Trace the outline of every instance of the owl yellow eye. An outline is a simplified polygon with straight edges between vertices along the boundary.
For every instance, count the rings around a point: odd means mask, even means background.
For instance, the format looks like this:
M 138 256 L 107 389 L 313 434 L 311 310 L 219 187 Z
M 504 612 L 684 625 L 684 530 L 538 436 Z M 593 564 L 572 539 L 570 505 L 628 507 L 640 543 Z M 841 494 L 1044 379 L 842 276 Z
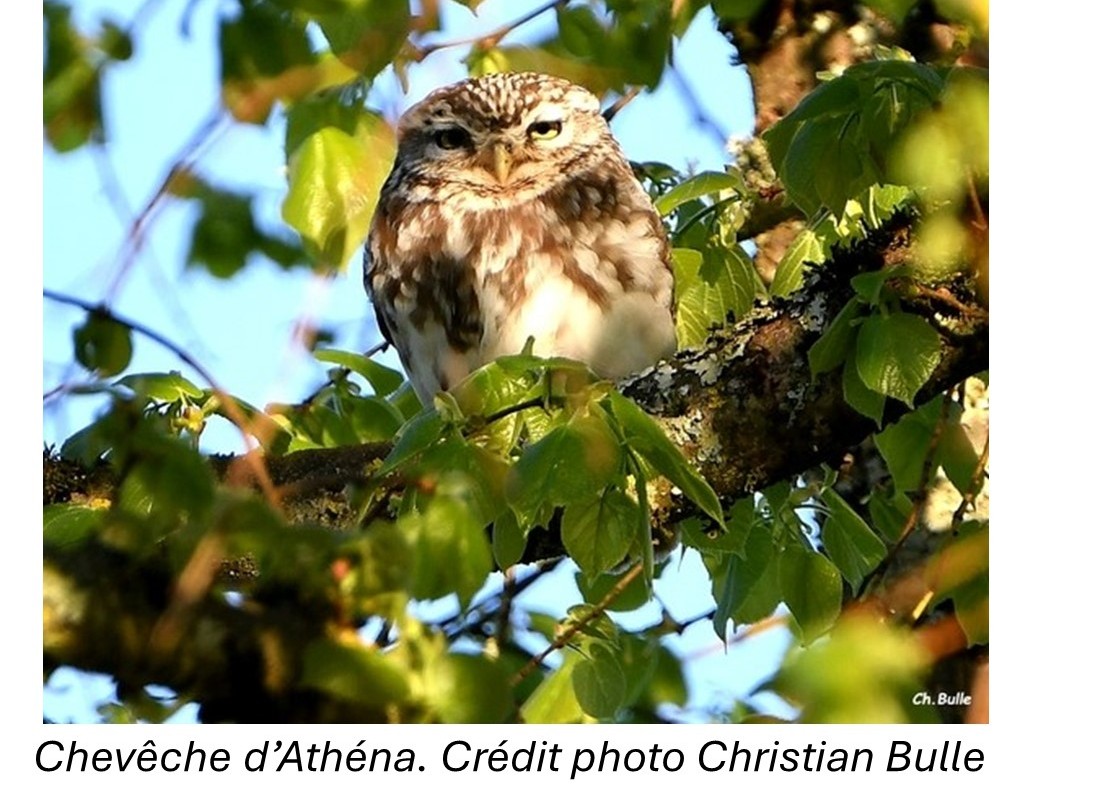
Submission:
M 471 143 L 471 138 L 466 130 L 460 127 L 452 127 L 448 128 L 436 130 L 434 134 L 434 142 L 440 148 L 446 150 L 452 150 L 468 147 Z
M 531 138 L 535 140 L 547 140 L 552 139 L 560 133 L 562 129 L 562 125 L 560 121 L 539 121 L 528 126 L 528 133 Z

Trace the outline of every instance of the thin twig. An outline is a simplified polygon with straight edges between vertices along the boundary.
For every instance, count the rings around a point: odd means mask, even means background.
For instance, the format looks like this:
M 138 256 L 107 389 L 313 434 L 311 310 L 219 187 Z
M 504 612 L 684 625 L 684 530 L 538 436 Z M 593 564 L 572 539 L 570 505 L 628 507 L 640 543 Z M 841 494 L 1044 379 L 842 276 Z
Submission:
M 938 301 L 952 308 L 965 317 L 981 321 L 989 321 L 989 312 L 980 306 L 963 303 L 947 288 L 935 288 L 908 277 L 894 278 L 892 283 L 919 296 L 930 298 Z
M 103 192 L 114 210 L 122 226 L 127 230 L 133 226 L 134 215 L 107 149 L 104 144 L 97 144 L 93 150 L 94 163 L 100 179 Z M 146 262 L 154 270 L 147 275 L 156 288 L 158 299 L 166 306 L 171 317 L 178 327 L 196 333 L 185 310 L 179 301 L 166 276 L 153 254 L 147 253 Z
M 92 304 L 62 293 L 44 289 L 43 296 L 50 300 L 82 309 L 90 313 L 102 316 L 149 338 L 162 346 L 199 374 L 212 390 L 230 419 L 240 431 L 246 447 L 243 459 L 252 471 L 269 503 L 277 510 L 280 506 L 280 499 L 260 454 L 253 449 L 250 429 L 239 406 L 223 389 L 209 372 L 185 350 L 161 334 L 144 325 L 111 312 L 106 306 Z
M 608 107 L 602 114 L 605 120 L 609 122 L 626 106 L 640 94 L 645 88 L 642 86 L 635 86 L 627 89 L 625 93 Z
M 952 517 L 952 533 L 956 534 L 963 520 L 965 513 L 973 507 L 976 496 L 982 487 L 989 458 L 989 436 L 986 441 L 976 466 L 969 481 L 968 485 L 962 494 L 962 500 Z
M 773 614 L 752 624 L 745 629 L 737 632 L 727 639 L 727 645 L 738 645 L 776 627 L 787 624 L 788 618 L 785 614 Z M 682 661 L 688 663 L 712 654 L 722 654 L 726 652 L 726 645 L 718 643 L 703 648 L 687 655 Z
M 510 684 L 513 688 L 528 676 L 552 652 L 565 646 L 590 624 L 602 615 L 607 608 L 643 571 L 643 564 L 639 562 L 626 572 L 600 601 L 583 617 L 574 621 L 570 626 L 552 640 L 546 649 L 532 657 L 512 678 Z
M 504 573 L 504 579 L 499 604 L 499 608 L 496 614 L 496 624 L 494 636 L 497 647 L 502 647 L 506 641 L 509 631 L 512 606 L 516 592 L 514 571 L 509 568 Z
M 551 10 L 555 10 L 566 5 L 569 0 L 554 0 L 523 16 L 503 25 L 486 34 L 438 43 L 434 43 L 418 48 L 415 60 L 421 61 L 434 52 L 445 49 L 466 45 L 477 45 L 484 49 L 489 49 L 494 47 L 516 28 Z
M 678 68 L 674 66 L 671 71 L 683 102 L 688 108 L 696 123 L 716 138 L 722 149 L 728 141 L 729 135 L 720 126 L 705 110 L 698 98 L 692 86 Z
M 218 106 L 199 126 L 178 153 L 160 184 L 128 228 L 124 241 L 117 253 L 115 260 L 116 267 L 105 296 L 107 300 L 113 299 L 119 290 L 120 285 L 143 248 L 151 223 L 156 219 L 164 201 L 170 194 L 174 181 L 183 174 L 188 172 L 211 144 L 213 136 L 227 120 L 222 107 Z
M 967 172 L 967 187 L 971 204 L 976 217 L 975 226 L 985 232 L 988 228 L 988 223 L 975 183 L 973 173 L 970 168 Z
M 505 597 L 514 598 L 551 571 L 561 562 L 562 558 L 552 558 L 536 564 L 534 573 L 522 575 L 514 580 L 509 590 L 506 586 L 499 592 L 474 605 L 466 611 L 442 621 L 439 626 L 445 630 L 446 640 L 450 643 L 461 636 L 474 630 L 493 616 L 492 605 L 497 602 L 501 605 Z M 447 627 L 457 621 L 459 626 L 451 630 Z

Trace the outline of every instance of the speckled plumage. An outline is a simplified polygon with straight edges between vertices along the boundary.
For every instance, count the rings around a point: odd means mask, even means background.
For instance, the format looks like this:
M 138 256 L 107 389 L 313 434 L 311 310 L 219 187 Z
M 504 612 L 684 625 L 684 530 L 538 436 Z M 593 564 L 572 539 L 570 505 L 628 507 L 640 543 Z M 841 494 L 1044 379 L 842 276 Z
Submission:
M 406 112 L 398 123 L 399 151 L 374 215 L 365 252 L 365 284 L 384 335 L 396 346 L 418 396 L 427 403 L 438 390 L 451 388 L 469 372 L 499 356 L 520 352 L 530 336 L 535 355 L 558 355 L 583 360 L 604 377 L 620 377 L 652 365 L 676 350 L 672 311 L 673 280 L 662 223 L 599 113 L 599 101 L 585 89 L 551 76 L 523 73 L 485 75 L 439 89 Z

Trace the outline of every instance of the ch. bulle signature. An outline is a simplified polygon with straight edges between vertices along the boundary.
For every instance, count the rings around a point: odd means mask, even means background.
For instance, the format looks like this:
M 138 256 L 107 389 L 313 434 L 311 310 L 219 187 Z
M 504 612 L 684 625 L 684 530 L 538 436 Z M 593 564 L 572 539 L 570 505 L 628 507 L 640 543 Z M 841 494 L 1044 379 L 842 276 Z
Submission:
M 915 694 L 912 699 L 913 706 L 970 706 L 972 702 L 972 696 L 965 692 L 955 692 L 951 693 L 943 692 L 939 692 L 934 696 L 931 692 L 922 691 Z

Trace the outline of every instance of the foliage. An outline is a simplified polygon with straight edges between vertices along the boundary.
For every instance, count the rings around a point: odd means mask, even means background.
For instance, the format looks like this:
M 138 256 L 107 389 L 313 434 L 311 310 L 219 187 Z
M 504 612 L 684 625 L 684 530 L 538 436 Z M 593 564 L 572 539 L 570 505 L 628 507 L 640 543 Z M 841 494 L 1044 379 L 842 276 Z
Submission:
M 74 333 L 74 359 L 92 375 L 66 393 L 103 396 L 106 408 L 60 447 L 61 457 L 88 467 L 108 464 L 116 484 L 111 496 L 49 503 L 43 514 L 48 566 L 98 545 L 136 560 L 158 558 L 182 581 L 214 546 L 225 567 L 250 557 L 251 575 L 209 574 L 198 596 L 231 609 L 269 609 L 281 597 L 323 617 L 318 635 L 302 647 L 295 691 L 320 693 L 384 719 L 411 721 L 603 721 L 665 718 L 689 697 L 682 663 L 664 637 L 679 627 L 666 615 L 643 629 L 623 628 L 614 615 L 651 603 L 662 554 L 674 541 L 703 560 L 715 609 L 706 616 L 727 647 L 742 631 L 782 622 L 796 645 L 769 687 L 811 720 L 926 720 L 935 716 L 910 704 L 932 664 L 914 636 L 926 606 L 887 623 L 861 616 L 915 525 L 932 481 L 943 475 L 970 505 L 982 486 L 987 459 L 966 439 L 956 395 L 926 390 L 944 349 L 937 324 L 910 303 L 909 289 L 930 289 L 975 270 L 982 236 L 969 225 L 988 186 L 987 73 L 949 60 L 921 63 L 899 48 L 880 49 L 820 84 L 761 139 L 778 182 L 780 215 L 802 223 L 771 278 L 763 278 L 743 233 L 764 199 L 740 164 L 692 175 L 662 164 L 638 165 L 672 236 L 679 346 L 690 349 L 795 295 L 832 261 L 901 219 L 915 222 L 904 259 L 855 275 L 848 298 L 803 358 L 816 379 L 839 372 L 847 405 L 871 420 L 885 471 L 865 493 L 853 495 L 834 469 L 807 468 L 760 491 L 726 498 L 704 478 L 676 436 L 622 391 L 570 360 L 511 355 L 481 369 L 423 411 L 399 373 L 374 357 L 334 347 L 316 349 L 325 383 L 303 401 L 256 407 L 197 379 L 196 366 L 127 376 L 136 329 L 98 305 Z M 360 245 L 395 148 L 385 110 L 373 108 L 372 80 L 385 70 L 406 77 L 432 48 L 418 44 L 439 22 L 413 30 L 406 0 L 240 0 L 219 25 L 221 95 L 226 115 L 242 126 L 268 125 L 284 130 L 288 185 L 281 216 L 298 237 L 266 232 L 254 212 L 258 199 L 189 170 L 175 173 L 165 191 L 196 210 L 187 258 L 221 282 L 241 273 L 251 255 L 263 255 L 279 270 L 300 265 L 331 273 L 344 267 Z M 601 93 L 658 84 L 670 66 L 671 44 L 708 3 L 608 2 L 550 4 L 553 35 L 533 45 L 506 45 L 503 31 L 475 41 L 463 59 L 471 72 L 533 68 L 564 75 Z M 274 457 L 382 443 L 384 454 L 343 495 L 356 517 L 339 525 L 293 518 L 255 465 L 255 492 L 233 484 L 199 452 L 200 436 L 214 419 L 226 419 Z M 45 2 L 44 132 L 57 151 L 94 147 L 107 137 L 101 109 L 106 76 L 143 34 L 105 22 L 97 32 L 78 31 L 64 2 Z M 492 571 L 513 570 L 547 532 L 577 567 L 582 602 L 568 605 L 561 620 L 517 606 L 512 585 L 492 594 Z M 970 644 L 988 643 L 986 525 L 961 525 L 959 517 L 942 544 L 963 547 L 965 562 L 930 594 L 956 612 Z M 133 686 L 106 713 L 107 720 L 153 719 L 150 698 Z M 749 24 L 762 2 L 712 2 L 725 28 Z M 426 618 L 413 602 L 447 600 L 457 609 L 448 620 Z M 686 502 L 674 524 L 661 521 L 671 488 Z M 954 27 L 969 38 L 987 35 L 970 15 L 958 15 Z M 871 3 L 899 24 L 909 3 Z M 43 623 L 48 655 L 56 637 Z

